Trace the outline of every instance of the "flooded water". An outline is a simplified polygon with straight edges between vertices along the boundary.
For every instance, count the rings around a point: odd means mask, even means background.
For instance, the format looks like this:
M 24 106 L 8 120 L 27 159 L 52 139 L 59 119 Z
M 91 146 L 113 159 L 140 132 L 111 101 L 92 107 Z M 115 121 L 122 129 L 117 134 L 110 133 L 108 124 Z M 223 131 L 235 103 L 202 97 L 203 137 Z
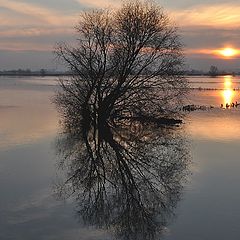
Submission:
M 0 77 L 0 191 L 0 239 L 13 240 L 26 240 L 30 239 L 41 240 L 76 240 L 92 240 L 113 239 L 112 235 L 100 229 L 96 229 L 83 224 L 83 220 L 76 213 L 76 202 L 69 199 L 58 201 L 54 190 L 58 173 L 58 158 L 56 154 L 56 139 L 60 131 L 58 114 L 51 100 L 57 87 L 54 77 L 37 78 L 31 77 L 14 78 Z M 225 76 L 216 78 L 194 77 L 189 79 L 192 89 L 185 103 L 215 107 L 204 111 L 197 111 L 187 114 L 183 127 L 187 137 L 187 142 L 192 161 L 189 167 L 191 172 L 188 176 L 181 194 L 172 206 L 174 214 L 164 224 L 162 239 L 171 240 L 214 240 L 239 239 L 240 233 L 240 191 L 239 187 L 240 173 L 239 147 L 240 135 L 240 106 L 227 106 L 240 101 L 240 77 Z
M 202 105 L 211 105 L 216 107 L 212 110 L 192 112 L 187 118 L 186 123 L 186 129 L 192 142 L 191 144 L 192 164 L 192 175 L 176 214 L 175 222 L 169 226 L 169 234 L 166 238 L 167 240 L 220 239 L 228 239 L 235 240 L 239 239 L 240 233 L 239 225 L 240 221 L 240 191 L 239 184 L 240 176 L 238 172 L 240 168 L 240 160 L 238 151 L 240 138 L 240 126 L 239 122 L 240 116 L 240 109 L 235 107 L 226 109 L 226 103 L 240 102 L 240 93 L 238 89 L 240 85 L 238 77 L 225 76 L 216 78 L 194 78 L 189 80 L 193 82 L 191 86 L 195 88 L 201 87 L 202 90 L 192 90 L 190 97 L 190 102 Z M 219 108 L 223 103 L 223 109 Z M 211 83 L 205 83 L 206 80 Z M 206 91 L 202 89 L 208 88 Z

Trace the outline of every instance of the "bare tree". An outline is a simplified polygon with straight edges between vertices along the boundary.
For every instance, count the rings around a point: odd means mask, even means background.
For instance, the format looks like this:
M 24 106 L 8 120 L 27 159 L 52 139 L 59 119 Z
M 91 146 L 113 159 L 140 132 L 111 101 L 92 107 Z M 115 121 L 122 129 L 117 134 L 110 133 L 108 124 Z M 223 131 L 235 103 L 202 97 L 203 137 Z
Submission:
M 215 66 L 211 66 L 209 71 L 209 75 L 212 76 L 217 76 L 219 72 L 217 67 Z
M 79 121 L 84 118 L 95 126 L 99 126 L 108 122 L 114 123 L 119 119 L 139 117 L 168 118 L 176 116 L 178 107 L 186 90 L 187 84 L 181 73 L 183 58 L 181 45 L 176 27 L 172 24 L 167 16 L 159 6 L 151 2 L 132 1 L 122 5 L 121 9 L 113 10 L 97 10 L 82 13 L 76 29 L 78 36 L 76 46 L 72 47 L 64 43 L 57 44 L 56 54 L 66 65 L 73 74 L 71 79 L 60 79 L 62 90 L 58 94 L 55 100 L 63 115 L 69 115 L 72 111 L 81 113 L 76 118 L 72 119 L 68 123 Z
M 180 128 L 159 128 L 152 124 L 144 124 L 137 122 L 122 121 L 117 127 L 104 126 L 98 129 L 99 134 L 95 136 L 92 131 L 82 134 L 86 130 L 73 125 L 64 135 L 60 135 L 57 144 L 57 148 L 60 158 L 59 165 L 67 175 L 62 179 L 62 183 L 57 185 L 56 192 L 61 200 L 72 196 L 76 201 L 77 209 L 77 215 L 85 224 L 106 229 L 116 237 L 112 239 L 131 240 L 148 240 L 161 239 L 161 235 L 174 216 L 174 211 L 181 196 L 184 184 L 188 176 L 190 163 L 188 145 Z M 80 137 L 86 135 L 86 138 Z
M 59 190 L 60 196 L 75 196 L 78 204 L 78 212 L 87 224 L 113 229 L 118 239 L 155 239 L 165 227 L 181 195 L 182 185 L 187 172 L 188 158 L 188 152 L 182 139 L 175 136 L 175 124 L 180 122 L 172 119 L 179 115 L 178 108 L 186 89 L 187 84 L 181 73 L 183 59 L 181 45 L 176 29 L 160 7 L 150 2 L 130 1 L 117 10 L 97 10 L 83 13 L 76 28 L 78 36 L 76 46 L 72 47 L 64 43 L 58 45 L 56 52 L 57 56 L 63 61 L 72 73 L 70 79 L 60 79 L 61 88 L 55 100 L 63 116 L 65 133 L 58 142 L 59 152 L 62 159 L 60 165 L 67 168 L 67 179 Z M 168 123 L 173 129 L 160 128 L 158 123 L 161 118 L 160 123 Z

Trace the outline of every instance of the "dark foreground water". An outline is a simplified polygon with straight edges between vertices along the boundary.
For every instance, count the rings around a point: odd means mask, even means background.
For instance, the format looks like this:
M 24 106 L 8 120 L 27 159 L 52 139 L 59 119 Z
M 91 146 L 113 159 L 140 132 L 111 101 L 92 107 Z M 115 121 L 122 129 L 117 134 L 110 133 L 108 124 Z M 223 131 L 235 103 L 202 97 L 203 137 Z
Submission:
M 0 239 L 13 240 L 66 240 L 99 240 L 112 239 L 111 235 L 100 229 L 94 229 L 83 224 L 81 219 L 75 214 L 76 203 L 69 199 L 62 201 L 57 200 L 53 190 L 58 172 L 57 167 L 57 159 L 55 149 L 55 140 L 59 131 L 58 124 L 59 119 L 54 106 L 50 102 L 56 88 L 54 78 L 6 78 L 0 77 Z M 174 210 L 174 214 L 165 229 L 162 238 L 168 240 L 238 240 L 240 235 L 240 189 L 239 185 L 240 177 L 240 160 L 239 155 L 240 143 L 240 108 L 220 109 L 220 105 L 233 102 L 240 101 L 240 95 L 238 91 L 240 81 L 238 77 L 233 78 L 228 76 L 219 78 L 191 78 L 193 89 L 187 102 L 202 105 L 211 105 L 216 108 L 210 110 L 193 112 L 187 116 L 184 126 L 188 138 L 189 150 L 192 157 L 192 162 L 190 166 L 191 173 L 181 195 L 181 199 Z

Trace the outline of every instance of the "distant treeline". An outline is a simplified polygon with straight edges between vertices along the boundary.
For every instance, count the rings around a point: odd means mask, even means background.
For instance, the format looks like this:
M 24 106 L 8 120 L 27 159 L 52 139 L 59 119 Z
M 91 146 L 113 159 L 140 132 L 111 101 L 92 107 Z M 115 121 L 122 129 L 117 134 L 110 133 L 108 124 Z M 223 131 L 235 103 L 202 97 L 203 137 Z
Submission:
M 209 74 L 209 72 L 199 71 L 185 71 L 184 74 L 186 76 L 209 76 L 213 77 L 220 76 L 224 76 L 229 75 L 236 76 L 240 75 L 240 72 L 231 72 L 223 71 L 215 75 Z
M 16 70 L 6 70 L 0 71 L 0 76 L 56 76 L 67 75 L 71 75 L 71 73 L 70 72 L 66 72 L 50 70 L 42 69 L 35 71 L 33 71 L 29 69 L 18 69 Z
M 61 76 L 65 75 L 68 76 L 73 75 L 73 72 L 65 71 L 58 71 L 52 70 L 42 69 L 35 71 L 28 69 L 18 69 L 16 70 L 6 70 L 0 71 L 0 76 Z M 185 76 L 218 76 L 231 75 L 235 76 L 236 75 L 240 75 L 240 72 L 224 71 L 220 71 L 216 69 L 215 72 L 211 71 L 203 71 L 197 70 L 191 69 L 193 70 L 186 70 L 182 72 L 182 75 Z M 147 74 L 149 73 L 144 73 Z
M 240 75 L 240 71 L 230 71 L 220 70 L 215 66 L 210 66 L 210 67 L 209 71 L 204 71 L 192 69 L 190 70 L 186 70 L 184 71 L 184 75 L 189 76 L 213 76 L 211 77 L 218 76 L 231 75 L 235 76 L 236 75 Z

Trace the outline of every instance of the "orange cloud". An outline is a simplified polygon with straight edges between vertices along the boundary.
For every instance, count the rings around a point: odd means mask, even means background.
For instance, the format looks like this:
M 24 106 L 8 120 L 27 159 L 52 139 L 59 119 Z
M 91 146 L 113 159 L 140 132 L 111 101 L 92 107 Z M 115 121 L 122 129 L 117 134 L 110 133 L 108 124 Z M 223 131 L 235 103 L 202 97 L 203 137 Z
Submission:
M 229 47 L 227 47 L 225 48 L 213 50 L 215 51 L 213 53 L 224 58 L 234 58 L 240 55 L 240 50 L 238 49 L 233 48 Z
M 31 37 L 38 36 L 55 35 L 60 34 L 64 32 L 66 34 L 73 34 L 74 30 L 75 29 L 69 28 L 51 28 L 41 27 L 43 28 L 37 27 L 30 27 L 28 28 L 16 28 L 0 30 L 0 33 L 1 37 Z
M 113 1 L 107 0 L 90 0 L 92 1 L 86 0 L 75 0 L 79 3 L 85 5 L 89 7 L 99 8 L 110 7 L 116 7 L 120 6 L 121 2 L 122 1 L 117 0 Z
M 51 43 L 39 43 L 29 42 L 19 41 L 15 40 L 17 41 L 2 41 L 0 42 L 1 50 L 18 51 L 29 51 L 33 50 L 38 51 L 52 51 L 54 46 L 54 44 L 50 42 Z
M 215 5 L 203 5 L 195 6 L 195 7 L 184 10 L 178 11 L 180 10 L 174 11 L 174 10 L 170 12 L 171 17 L 181 26 L 203 26 L 224 27 L 228 27 L 232 28 L 240 26 L 239 17 L 240 8 L 240 4 L 230 5 L 232 4 L 219 4 Z
M 54 42 L 50 41 L 47 45 L 45 41 L 45 43 L 39 44 L 40 40 L 37 42 L 24 41 L 23 38 L 28 39 L 31 37 L 55 36 L 60 35 L 64 36 L 68 35 L 72 35 L 74 31 L 73 27 L 76 25 L 78 19 L 77 14 L 66 15 L 62 12 L 57 11 L 53 9 L 49 9 L 35 4 L 20 2 L 13 0 L 0 0 L 0 8 L 8 9 L 0 13 L 0 23 L 1 21 L 0 34 L 1 38 L 0 45 L 1 50 L 32 50 L 36 49 L 38 50 L 45 49 L 52 50 Z
M 0 7 L 3 7 L 13 12 L 15 12 L 22 15 L 22 20 L 27 19 L 29 25 L 36 23 L 56 25 L 72 26 L 73 24 L 76 20 L 76 16 L 74 14 L 73 16 L 65 15 L 63 13 L 36 5 L 36 4 L 25 3 L 23 2 L 19 2 L 11 0 L 0 0 Z M 6 25 L 10 22 L 21 26 L 22 22 L 17 22 L 13 20 L 17 17 L 12 14 L 10 14 L 12 15 L 7 17 L 7 14 L 5 14 L 6 19 L 4 21 Z M 31 21 L 29 22 L 28 16 L 29 17 L 30 16 Z M 0 18 L 3 19 L 3 17 Z
M 238 57 L 239 57 L 240 53 L 240 49 L 233 48 L 229 47 L 224 47 L 226 48 L 216 49 L 186 49 L 185 52 L 188 55 L 211 55 L 213 57 L 223 58 L 228 59 L 232 59 Z M 231 50 L 231 54 L 230 52 Z

